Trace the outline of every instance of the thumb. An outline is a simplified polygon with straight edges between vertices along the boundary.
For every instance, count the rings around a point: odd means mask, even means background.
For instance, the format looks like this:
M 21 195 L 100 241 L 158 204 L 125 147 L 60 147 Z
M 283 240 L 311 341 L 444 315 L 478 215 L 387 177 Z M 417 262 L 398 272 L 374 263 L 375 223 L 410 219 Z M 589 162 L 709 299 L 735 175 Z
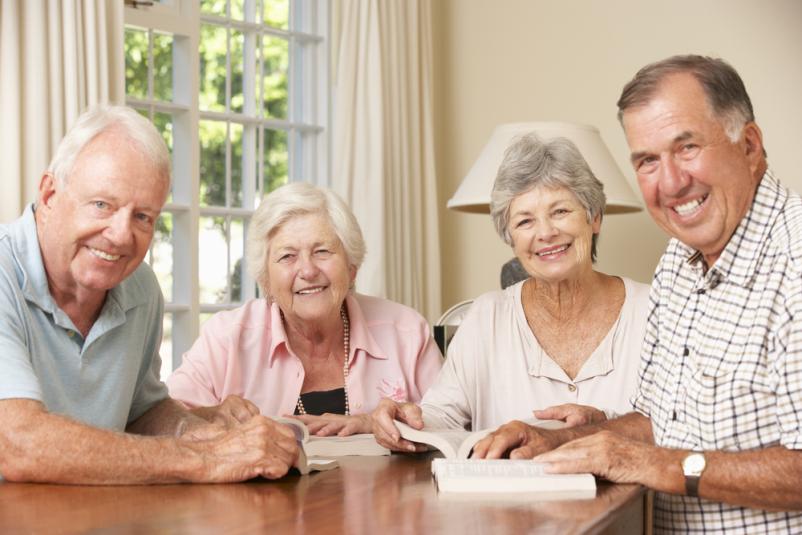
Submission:
M 534 410 L 533 414 L 536 418 L 544 420 L 561 420 L 565 418 L 565 411 L 562 406 L 552 406 L 541 410 Z
M 400 406 L 400 413 L 398 416 L 407 424 L 416 429 L 422 429 L 424 424 L 420 407 L 412 403 L 405 403 Z

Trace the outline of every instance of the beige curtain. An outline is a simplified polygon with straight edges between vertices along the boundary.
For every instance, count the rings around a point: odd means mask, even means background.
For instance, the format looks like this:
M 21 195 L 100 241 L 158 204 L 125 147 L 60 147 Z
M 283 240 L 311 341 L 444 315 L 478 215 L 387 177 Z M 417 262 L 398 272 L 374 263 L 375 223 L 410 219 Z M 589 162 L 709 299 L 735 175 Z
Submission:
M 433 131 L 431 0 L 340 0 L 335 3 L 333 22 L 334 68 L 333 186 L 353 208 L 365 235 L 368 252 L 356 282 L 359 291 L 392 299 L 414 307 L 432 321 L 441 314 L 438 220 Z
M 0 132 L 0 161 L 2 165 L 2 194 L 0 198 L 0 222 L 8 222 L 20 214 L 25 204 L 34 200 L 41 175 L 46 168 L 58 142 L 84 108 L 96 103 L 124 101 L 123 2 L 110 0 L 0 0 Z

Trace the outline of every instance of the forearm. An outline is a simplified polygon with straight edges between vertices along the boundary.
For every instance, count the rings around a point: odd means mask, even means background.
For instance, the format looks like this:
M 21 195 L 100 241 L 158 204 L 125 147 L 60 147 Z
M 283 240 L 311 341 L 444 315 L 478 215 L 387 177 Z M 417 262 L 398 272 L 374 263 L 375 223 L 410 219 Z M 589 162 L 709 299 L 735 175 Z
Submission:
M 139 418 L 127 426 L 126 432 L 144 435 L 166 435 L 179 436 L 188 430 L 208 423 L 202 416 L 186 409 L 177 401 L 167 398 L 156 404 Z
M 8 481 L 21 481 L 86 484 L 132 484 L 177 482 L 191 480 L 202 466 L 202 457 L 183 441 L 165 437 L 143 437 L 94 428 L 60 416 L 41 412 L 13 422 L 4 419 L 4 428 L 0 434 L 0 471 Z

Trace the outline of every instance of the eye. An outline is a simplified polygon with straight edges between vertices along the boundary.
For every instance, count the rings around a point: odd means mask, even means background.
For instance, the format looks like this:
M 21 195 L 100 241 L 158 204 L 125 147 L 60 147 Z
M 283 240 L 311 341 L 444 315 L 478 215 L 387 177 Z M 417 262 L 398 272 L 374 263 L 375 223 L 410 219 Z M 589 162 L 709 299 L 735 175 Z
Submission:
M 532 218 L 523 218 L 518 221 L 514 226 L 517 230 L 517 228 L 522 228 L 528 225 L 532 222 Z
M 287 263 L 291 261 L 295 258 L 295 254 L 293 253 L 286 253 L 279 256 L 278 261 L 280 263 Z
M 569 210 L 565 208 L 557 208 L 551 213 L 555 216 L 562 216 L 570 213 L 570 210 Z
M 699 145 L 692 143 L 688 143 L 681 146 L 680 152 L 682 157 L 686 158 L 695 156 L 699 149 Z
M 93 203 L 94 207 L 100 210 L 105 210 L 109 208 L 109 204 L 107 202 L 99 200 L 95 200 L 97 201 L 93 201 Z
M 323 248 L 319 248 L 314 251 L 314 255 L 318 258 L 326 258 L 330 257 L 333 253 L 328 249 Z
M 656 167 L 659 159 L 655 156 L 648 156 L 641 159 L 637 162 L 635 167 L 638 172 L 643 173 L 647 173 L 653 171 Z
M 149 215 L 145 213 L 137 213 L 135 216 L 138 222 L 148 225 L 151 225 L 153 222 L 153 218 Z

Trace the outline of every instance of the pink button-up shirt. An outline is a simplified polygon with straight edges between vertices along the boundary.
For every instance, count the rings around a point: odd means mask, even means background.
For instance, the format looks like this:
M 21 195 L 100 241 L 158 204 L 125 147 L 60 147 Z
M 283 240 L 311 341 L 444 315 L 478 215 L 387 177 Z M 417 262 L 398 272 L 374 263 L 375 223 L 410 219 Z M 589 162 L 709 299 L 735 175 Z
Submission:
M 171 396 L 192 406 L 205 406 L 219 404 L 229 395 L 237 395 L 256 403 L 263 415 L 274 416 L 293 413 L 304 381 L 305 371 L 299 359 L 289 351 L 287 337 L 277 304 L 269 304 L 265 299 L 255 299 L 234 310 L 217 313 L 203 325 L 200 337 L 183 357 L 182 365 L 166 380 Z M 398 401 L 418 402 L 435 378 L 442 364 L 442 357 L 431 336 L 429 326 L 422 316 L 409 307 L 383 299 L 353 293 L 345 297 L 350 323 L 350 363 L 347 387 L 350 409 L 353 414 L 371 412 L 382 397 L 388 397 Z

